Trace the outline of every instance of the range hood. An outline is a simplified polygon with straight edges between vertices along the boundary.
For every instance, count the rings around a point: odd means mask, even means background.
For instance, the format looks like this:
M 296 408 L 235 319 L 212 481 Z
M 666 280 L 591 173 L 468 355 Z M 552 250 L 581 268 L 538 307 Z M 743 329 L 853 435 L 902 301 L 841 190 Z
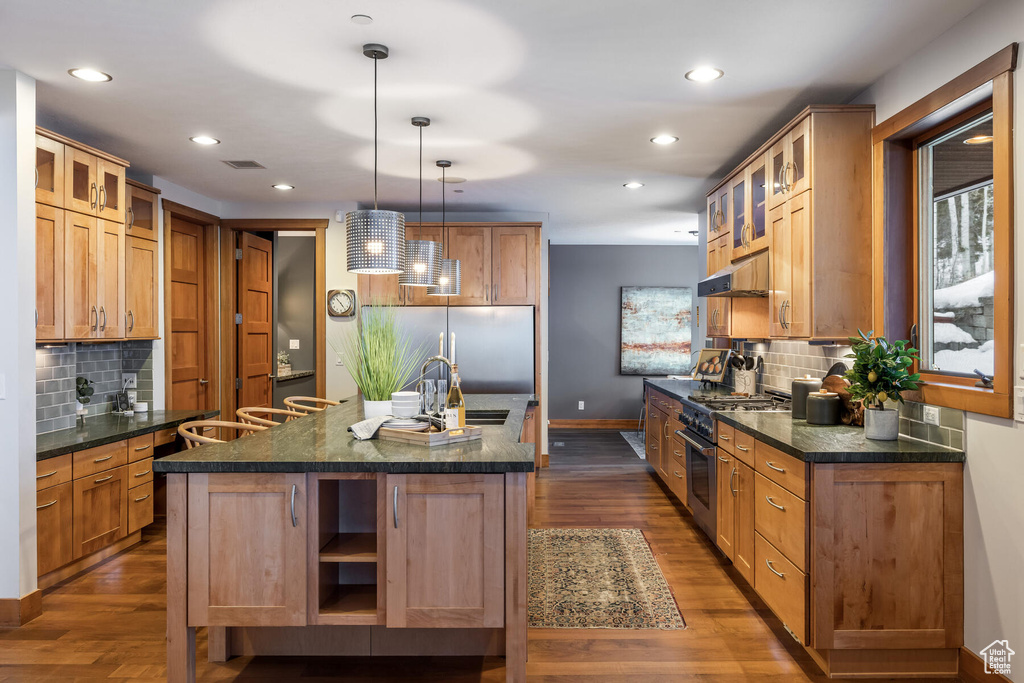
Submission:
M 764 251 L 747 259 L 734 263 L 706 278 L 698 283 L 698 297 L 767 297 L 769 285 L 769 267 L 768 252 Z

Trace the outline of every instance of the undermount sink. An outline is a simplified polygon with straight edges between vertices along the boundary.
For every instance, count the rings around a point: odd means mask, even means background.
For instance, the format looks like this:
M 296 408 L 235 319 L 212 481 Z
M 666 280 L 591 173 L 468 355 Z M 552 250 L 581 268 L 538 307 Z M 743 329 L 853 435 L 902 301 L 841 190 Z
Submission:
M 509 412 L 508 410 L 466 410 L 466 424 L 476 426 L 499 425 L 503 425 L 507 419 Z

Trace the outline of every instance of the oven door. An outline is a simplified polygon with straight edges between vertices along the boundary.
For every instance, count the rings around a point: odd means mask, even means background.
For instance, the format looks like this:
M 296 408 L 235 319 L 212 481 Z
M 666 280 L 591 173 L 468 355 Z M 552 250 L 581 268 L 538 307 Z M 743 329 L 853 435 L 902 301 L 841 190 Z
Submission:
M 699 527 L 714 541 L 717 533 L 717 491 L 716 462 L 717 450 L 715 445 L 690 430 L 677 430 L 676 434 L 686 442 L 687 494 L 688 504 Z

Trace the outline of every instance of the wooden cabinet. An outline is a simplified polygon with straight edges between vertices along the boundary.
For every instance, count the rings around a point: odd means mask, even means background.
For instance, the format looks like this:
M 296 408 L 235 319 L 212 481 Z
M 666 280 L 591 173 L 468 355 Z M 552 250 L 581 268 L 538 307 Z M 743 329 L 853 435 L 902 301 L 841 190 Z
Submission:
M 154 515 L 153 484 L 151 480 L 147 483 L 131 487 L 128 492 L 128 534 L 133 533 L 152 523 Z
M 131 338 L 154 339 L 159 337 L 159 255 L 157 242 L 131 235 L 127 239 L 125 253 L 125 324 L 124 337 Z
M 99 295 L 98 269 L 99 257 L 99 228 L 97 218 L 80 213 L 65 212 L 64 251 L 64 288 L 65 338 L 71 340 L 95 338 L 99 323 L 99 315 L 97 303 Z
M 655 471 L 659 474 L 665 470 L 662 461 L 665 456 L 664 451 L 664 437 L 668 421 L 667 415 L 660 409 L 653 407 L 649 404 L 647 416 L 646 449 L 648 461 Z
M 736 193 L 742 187 L 742 197 L 733 194 L 733 207 L 742 206 L 741 214 L 735 214 L 743 223 L 737 228 L 735 221 L 733 225 L 731 260 L 735 261 L 768 248 L 768 240 L 766 218 L 767 205 L 766 198 L 766 155 L 761 155 L 745 168 L 741 175 L 742 180 L 733 185 L 732 192 Z
M 737 472 L 733 456 L 723 455 L 720 450 L 717 456 L 717 500 L 716 523 L 717 533 L 716 544 L 726 557 L 732 561 L 735 557 L 735 545 L 737 497 L 738 491 L 735 480 Z
M 430 306 L 444 305 L 448 302 L 446 297 L 427 294 L 428 287 L 408 287 L 402 286 L 400 294 L 403 305 Z M 407 225 L 407 239 L 426 240 L 444 244 L 443 231 L 441 225 Z
M 130 237 L 140 238 L 157 241 L 159 224 L 158 213 L 159 190 L 128 179 L 125 188 L 127 202 L 125 224 L 126 234 Z
M 45 204 L 36 204 L 36 299 L 35 314 L 36 336 L 37 341 L 47 341 L 62 340 L 64 336 L 64 228 L 64 211 Z
M 707 330 L 706 334 L 710 337 L 728 337 L 731 333 L 731 317 L 733 302 L 731 298 L 725 297 L 708 297 L 707 302 Z M 710 276 L 729 265 L 732 246 L 730 235 L 723 235 L 707 245 L 707 270 Z
M 759 534 L 755 534 L 755 590 L 790 632 L 803 644 L 808 644 L 807 628 L 808 584 L 806 575 Z
M 812 115 L 807 115 L 791 126 L 788 131 L 773 144 L 767 155 L 767 174 L 773 184 L 769 195 L 769 208 L 774 208 L 790 198 L 811 188 L 811 162 L 812 158 L 811 147 L 811 135 Z M 825 161 L 831 163 L 830 152 L 826 149 L 821 151 L 825 156 Z
M 727 235 L 731 233 L 729 218 L 730 214 L 730 187 L 728 183 L 721 187 L 718 191 L 708 195 L 707 230 L 707 242 L 709 243 L 713 240 Z
M 770 268 L 769 309 L 770 313 L 769 326 L 771 337 L 783 337 L 803 338 L 811 336 L 811 271 L 812 233 L 810 204 L 814 191 L 809 191 L 791 199 L 771 212 L 771 239 L 772 258 Z M 833 311 L 833 315 L 842 317 L 842 311 Z
M 98 186 L 98 203 L 96 211 L 98 217 L 123 224 L 126 219 L 125 170 L 124 166 L 103 158 L 97 158 L 96 163 L 96 178 Z
M 73 484 L 68 482 L 42 489 L 37 492 L 36 514 L 37 518 L 37 570 L 39 574 L 44 574 L 71 562 L 74 558 L 74 541 L 72 536 L 73 522 Z
M 75 479 L 73 483 L 73 553 L 75 559 L 88 555 L 128 535 L 127 505 L 128 483 L 127 466 L 123 466 Z
M 360 305 L 380 304 L 389 305 L 402 305 L 402 290 L 407 288 L 401 288 L 398 283 L 398 275 L 379 275 L 359 274 L 357 280 L 358 293 Z
M 64 145 L 56 140 L 37 134 L 36 139 L 36 202 L 59 208 L 64 206 L 64 180 L 65 166 Z
M 492 265 L 491 257 L 492 241 L 492 228 L 480 226 L 448 226 L 446 247 L 449 258 L 461 261 L 461 295 L 449 297 L 449 305 L 459 306 L 468 305 L 491 305 Z
M 537 256 L 538 230 L 533 227 L 498 227 L 493 230 L 491 238 L 491 251 L 492 303 L 498 305 L 530 305 L 536 303 L 537 272 L 539 265 Z
M 467 628 L 504 626 L 505 517 L 504 476 L 495 474 L 411 475 L 388 475 L 387 480 L 389 509 L 386 522 L 387 536 L 387 627 Z
M 188 618 L 191 625 L 222 626 L 306 626 L 307 549 L 305 476 L 301 474 L 189 474 L 188 479 Z
M 735 539 L 733 564 L 749 584 L 753 585 L 755 580 L 755 473 L 751 467 L 734 457 L 734 465 L 737 472 L 735 480 L 736 493 L 735 502 Z
M 116 222 L 125 222 L 125 171 L 126 163 L 117 161 L 112 158 L 98 156 L 80 148 L 64 145 L 64 208 L 81 213 Z
M 99 289 L 98 307 L 99 317 L 99 326 L 96 337 L 108 339 L 121 339 L 125 337 L 125 279 L 126 243 L 123 223 L 100 219 L 98 236 L 99 242 L 98 254 L 99 258 L 97 278 Z

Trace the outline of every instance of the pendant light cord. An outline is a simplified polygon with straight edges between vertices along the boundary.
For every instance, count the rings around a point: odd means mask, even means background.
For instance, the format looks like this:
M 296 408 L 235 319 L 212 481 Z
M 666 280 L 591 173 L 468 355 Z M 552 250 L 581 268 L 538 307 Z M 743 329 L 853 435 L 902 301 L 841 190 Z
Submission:
M 374 62 L 374 210 L 377 211 L 377 196 L 378 192 L 377 187 L 378 142 L 378 122 L 377 99 L 377 71 L 378 57 L 374 56 L 373 60 Z
M 422 179 L 423 137 L 423 126 L 419 126 L 419 223 L 422 224 L 422 196 L 423 192 Z
M 446 168 L 442 166 L 442 229 L 444 230 L 446 219 L 446 205 L 445 201 L 446 197 L 445 192 L 446 186 L 445 175 Z

